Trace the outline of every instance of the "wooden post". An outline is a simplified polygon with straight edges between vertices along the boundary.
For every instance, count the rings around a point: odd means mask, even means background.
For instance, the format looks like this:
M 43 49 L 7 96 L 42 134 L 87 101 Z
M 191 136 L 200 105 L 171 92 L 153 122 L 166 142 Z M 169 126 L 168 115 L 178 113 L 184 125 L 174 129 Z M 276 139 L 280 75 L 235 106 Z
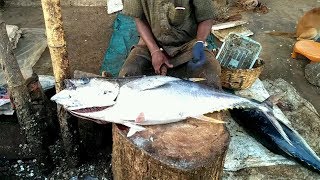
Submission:
M 21 72 L 12 50 L 11 44 L 9 41 L 5 23 L 0 15 L 0 58 L 1 68 L 4 72 L 8 86 L 9 92 L 12 99 L 14 103 L 17 116 L 20 126 L 25 135 L 26 135 L 27 143 L 31 151 L 30 155 L 36 157 L 39 167 L 44 173 L 48 173 L 53 168 L 48 147 L 46 145 L 46 139 L 42 135 L 46 134 L 45 129 L 45 124 L 37 115 L 37 111 L 32 107 L 31 102 L 32 101 L 30 96 L 29 91 L 25 83 L 25 80 Z
M 56 91 L 58 92 L 64 89 L 64 80 L 70 78 L 71 78 L 69 63 L 64 32 L 63 27 L 62 16 L 61 11 L 60 0 L 41 0 L 45 23 L 47 36 L 48 45 L 52 61 L 53 70 L 56 83 Z M 67 162 L 69 167 L 73 167 L 77 165 L 79 160 L 79 133 L 78 129 L 77 120 L 70 115 L 68 113 L 64 108 L 58 105 L 58 115 L 64 147 L 66 154 Z
M 69 65 L 69 61 L 66 46 L 65 36 L 63 28 L 62 15 L 61 13 L 60 0 L 42 0 L 42 6 L 45 23 L 46 29 L 47 39 L 48 45 L 50 52 L 56 85 L 56 91 L 58 92 L 64 89 L 64 83 L 63 85 L 65 79 L 71 78 L 70 70 Z
M 205 122 L 193 119 L 190 119 L 176 123 L 172 123 L 164 125 L 156 125 L 147 127 L 147 130 L 137 133 L 130 138 L 126 138 L 127 130 L 113 124 L 113 141 L 112 166 L 113 176 L 115 180 L 128 179 L 168 179 L 172 180 L 215 179 L 220 179 L 223 171 L 223 166 L 225 157 L 229 143 L 229 134 L 224 125 Z M 221 117 L 221 114 L 218 113 L 209 115 L 212 117 Z

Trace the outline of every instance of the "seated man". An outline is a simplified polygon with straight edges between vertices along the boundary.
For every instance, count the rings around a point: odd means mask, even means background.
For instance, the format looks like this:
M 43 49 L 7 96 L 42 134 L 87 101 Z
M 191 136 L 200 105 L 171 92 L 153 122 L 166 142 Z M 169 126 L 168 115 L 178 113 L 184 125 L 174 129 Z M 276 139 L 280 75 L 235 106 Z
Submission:
M 157 74 L 174 76 L 183 78 L 194 77 L 198 77 L 207 79 L 207 84 L 217 89 L 221 89 L 220 77 L 221 71 L 220 64 L 215 58 L 214 54 L 205 48 L 204 43 L 211 30 L 213 22 L 214 14 L 213 4 L 212 0 L 196 0 L 191 1 L 175 0 L 124 0 L 124 6 L 123 13 L 127 15 L 135 18 L 137 29 L 140 35 L 140 39 L 138 44 L 134 46 L 124 64 L 119 74 L 120 77 L 128 76 L 147 75 Z

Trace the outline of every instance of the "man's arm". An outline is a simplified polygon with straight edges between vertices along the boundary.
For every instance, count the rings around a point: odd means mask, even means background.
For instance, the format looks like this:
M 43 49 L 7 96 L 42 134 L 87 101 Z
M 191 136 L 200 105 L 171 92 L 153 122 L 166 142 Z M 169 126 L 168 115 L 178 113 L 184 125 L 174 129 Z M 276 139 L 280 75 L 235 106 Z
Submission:
M 138 18 L 135 18 L 137 29 L 140 35 L 147 46 L 151 54 L 152 58 L 152 64 L 154 68 L 156 74 L 160 74 L 161 73 L 160 70 L 162 65 L 165 64 L 166 66 L 170 68 L 173 67 L 169 62 L 169 61 L 165 55 L 160 49 L 155 40 L 149 25 L 145 23 L 145 22 Z
M 196 36 L 197 41 L 201 41 L 205 42 L 208 36 L 211 32 L 211 29 L 213 24 L 213 20 L 211 19 L 203 21 L 198 24 L 197 33 L 197 38 Z
M 206 40 L 208 35 L 210 34 L 212 25 L 213 25 L 213 20 L 211 19 L 207 20 L 205 20 L 199 23 L 197 29 L 197 34 L 196 38 L 197 42 L 194 45 L 192 51 L 193 55 L 193 59 L 188 64 L 190 68 L 195 70 L 196 69 L 200 67 L 205 63 L 206 59 L 205 53 L 204 50 L 205 49 L 204 44 Z
M 157 44 L 155 40 L 149 25 L 147 24 L 139 18 L 135 18 L 135 22 L 136 22 L 137 29 L 140 35 L 147 46 L 150 52 L 154 52 L 160 49 Z

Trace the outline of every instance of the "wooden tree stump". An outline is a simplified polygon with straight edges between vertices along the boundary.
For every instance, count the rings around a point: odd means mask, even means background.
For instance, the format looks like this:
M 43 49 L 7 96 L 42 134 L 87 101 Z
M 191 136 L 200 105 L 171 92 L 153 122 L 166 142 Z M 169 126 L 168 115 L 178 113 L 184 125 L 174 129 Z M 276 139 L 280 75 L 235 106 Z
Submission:
M 126 137 L 129 128 L 113 124 L 113 142 L 112 165 L 113 175 L 115 180 L 128 179 L 168 179 L 172 180 L 181 179 L 220 179 L 223 169 L 224 160 L 229 143 L 229 133 L 224 125 L 201 121 L 190 118 L 184 121 L 163 125 L 148 126 L 147 130 L 137 133 L 130 138 Z M 217 119 L 222 119 L 222 113 L 214 113 L 208 115 Z

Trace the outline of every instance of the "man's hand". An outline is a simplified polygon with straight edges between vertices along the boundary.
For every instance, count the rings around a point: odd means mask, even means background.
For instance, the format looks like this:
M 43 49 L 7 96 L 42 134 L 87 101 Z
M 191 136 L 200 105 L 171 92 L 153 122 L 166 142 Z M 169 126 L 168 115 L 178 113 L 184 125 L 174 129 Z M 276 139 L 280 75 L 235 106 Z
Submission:
M 192 52 L 193 55 L 193 59 L 192 60 L 188 62 L 188 67 L 192 69 L 193 70 L 194 70 L 200 67 L 205 63 L 206 59 L 205 53 L 204 50 L 205 46 L 204 48 L 204 42 L 200 41 L 197 41 L 193 47 Z
M 152 60 L 152 64 L 156 74 L 166 75 L 167 69 L 168 68 L 172 68 L 173 66 L 174 65 L 170 64 L 168 59 L 158 46 L 155 40 L 149 25 L 145 22 L 138 18 L 135 18 L 137 29 L 144 42 L 147 46 L 151 53 Z
M 160 51 L 153 52 L 152 55 L 152 64 L 154 68 L 156 74 L 166 75 L 166 72 L 163 71 L 161 67 L 164 66 L 166 66 L 168 68 L 172 68 L 173 66 L 174 65 L 170 64 L 168 59 L 164 53 L 163 52 L 159 50 Z

